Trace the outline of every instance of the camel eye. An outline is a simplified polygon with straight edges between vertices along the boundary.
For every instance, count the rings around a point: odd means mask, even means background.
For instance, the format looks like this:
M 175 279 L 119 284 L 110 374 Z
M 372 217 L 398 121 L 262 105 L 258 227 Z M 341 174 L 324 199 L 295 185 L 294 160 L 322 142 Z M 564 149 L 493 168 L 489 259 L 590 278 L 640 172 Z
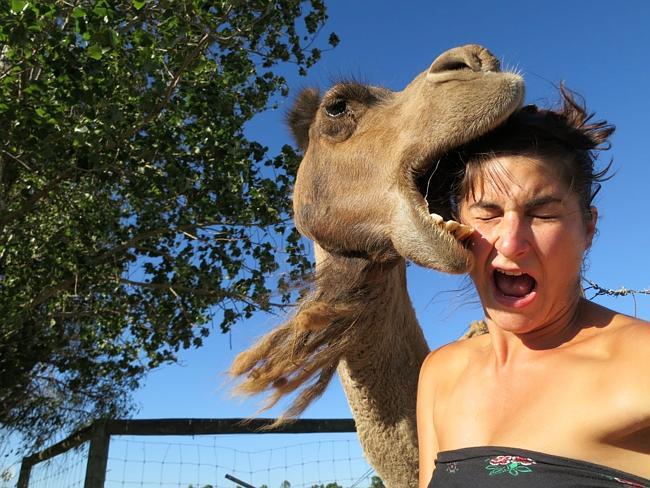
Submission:
M 338 118 L 344 115 L 347 111 L 347 103 L 344 99 L 340 99 L 328 104 L 324 107 L 326 114 L 330 117 L 334 118 Z

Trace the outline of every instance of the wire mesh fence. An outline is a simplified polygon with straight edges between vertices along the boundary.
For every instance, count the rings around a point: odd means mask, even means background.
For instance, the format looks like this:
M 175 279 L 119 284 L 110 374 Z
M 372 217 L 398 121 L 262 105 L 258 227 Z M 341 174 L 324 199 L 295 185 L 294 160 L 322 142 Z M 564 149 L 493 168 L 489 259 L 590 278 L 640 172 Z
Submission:
M 83 488 L 87 461 L 89 443 L 85 442 L 79 446 L 64 452 L 42 462 L 36 464 L 32 467 L 29 480 L 29 487 L 48 488 Z
M 370 486 L 374 471 L 365 460 L 351 419 L 302 419 L 274 430 L 264 430 L 274 419 L 259 419 L 244 424 L 241 419 L 161 419 L 157 420 L 111 421 L 98 423 L 45 450 L 24 458 L 17 488 L 129 488 L 133 487 L 206 488 L 340 488 L 353 487 L 366 488 Z
M 292 488 L 310 487 L 336 483 L 347 488 L 368 474 L 369 467 L 362 455 L 358 441 L 354 434 L 318 435 L 319 441 L 310 441 L 314 434 L 269 435 L 262 439 L 252 439 L 248 442 L 240 436 L 203 436 L 199 439 L 159 438 L 116 437 L 111 442 L 105 486 L 111 488 L 149 486 L 193 488 L 208 486 L 235 488 L 237 484 L 227 479 L 228 475 L 256 487 L 279 487 L 287 480 Z

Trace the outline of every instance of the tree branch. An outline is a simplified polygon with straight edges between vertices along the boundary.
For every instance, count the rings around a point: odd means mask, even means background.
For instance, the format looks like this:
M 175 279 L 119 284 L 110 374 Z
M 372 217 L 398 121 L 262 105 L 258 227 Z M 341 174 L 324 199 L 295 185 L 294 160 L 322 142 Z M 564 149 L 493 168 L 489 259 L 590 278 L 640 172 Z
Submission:
M 210 34 L 205 33 L 201 38 L 192 52 L 186 58 L 167 88 L 162 98 L 149 114 L 146 115 L 142 121 L 138 124 L 128 133 L 121 139 L 129 139 L 134 136 L 145 127 L 160 114 L 167 104 L 184 73 L 192 62 L 199 56 L 211 38 Z M 112 149 L 118 145 L 118 141 L 112 144 L 108 144 L 106 148 Z
M 125 285 L 157 290 L 162 290 L 167 291 L 178 298 L 178 292 L 194 295 L 224 299 L 229 299 L 244 302 L 258 308 L 262 308 L 262 304 L 253 300 L 248 296 L 223 290 L 216 290 L 201 288 L 186 287 L 168 283 L 161 283 L 143 282 L 135 281 L 123 278 L 119 278 L 118 282 Z M 274 307 L 284 309 L 289 307 L 285 304 L 265 301 L 264 303 Z
M 0 218 L 0 227 L 2 227 L 13 221 L 21 218 L 25 215 L 43 198 L 47 197 L 51 191 L 52 191 L 64 180 L 76 171 L 76 167 L 71 167 L 61 173 L 55 178 L 53 179 L 42 188 L 34 193 L 21 207 L 14 211 L 6 214 Z

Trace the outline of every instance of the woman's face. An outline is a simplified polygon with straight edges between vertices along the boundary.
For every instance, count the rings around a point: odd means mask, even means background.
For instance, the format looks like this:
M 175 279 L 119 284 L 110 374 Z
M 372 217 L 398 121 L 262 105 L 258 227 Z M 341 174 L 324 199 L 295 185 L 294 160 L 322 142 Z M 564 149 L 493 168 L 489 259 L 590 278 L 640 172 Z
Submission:
M 474 189 L 460 204 L 460 220 L 477 230 L 471 237 L 470 248 L 475 256 L 475 263 L 470 275 L 475 284 L 487 317 L 504 329 L 517 333 L 527 333 L 552 324 L 573 313 L 579 294 L 579 275 L 584 252 L 590 246 L 594 233 L 597 214 L 593 207 L 590 222 L 585 222 L 577 196 L 557 175 L 559 171 L 554 163 L 528 156 L 500 156 L 486 163 L 482 172 L 482 181 L 475 182 Z

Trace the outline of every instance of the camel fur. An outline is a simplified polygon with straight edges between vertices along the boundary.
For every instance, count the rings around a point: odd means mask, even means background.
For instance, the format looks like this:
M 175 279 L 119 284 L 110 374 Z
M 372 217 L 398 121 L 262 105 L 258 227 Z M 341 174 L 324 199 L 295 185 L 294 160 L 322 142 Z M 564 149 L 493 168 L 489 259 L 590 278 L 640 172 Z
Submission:
M 294 315 L 236 358 L 229 373 L 242 380 L 237 391 L 246 394 L 270 392 L 267 408 L 291 392 L 297 395 L 280 421 L 297 416 L 325 390 L 335 372 L 339 373 L 366 457 L 388 487 L 417 487 L 418 465 L 415 407 L 419 367 L 429 350 L 413 309 L 406 289 L 406 260 L 447 273 L 465 273 L 472 265 L 471 255 L 464 247 L 457 223 L 448 221 L 452 216 L 447 196 L 452 168 L 437 168 L 442 155 L 496 128 L 523 103 L 524 83 L 518 74 L 499 71 L 498 60 L 482 46 L 470 45 L 446 51 L 400 92 L 351 82 L 338 83 L 322 95 L 312 88 L 300 93 L 287 119 L 298 145 L 304 153 L 294 186 L 294 220 L 300 232 L 315 243 L 316 269 L 312 290 L 299 304 Z

